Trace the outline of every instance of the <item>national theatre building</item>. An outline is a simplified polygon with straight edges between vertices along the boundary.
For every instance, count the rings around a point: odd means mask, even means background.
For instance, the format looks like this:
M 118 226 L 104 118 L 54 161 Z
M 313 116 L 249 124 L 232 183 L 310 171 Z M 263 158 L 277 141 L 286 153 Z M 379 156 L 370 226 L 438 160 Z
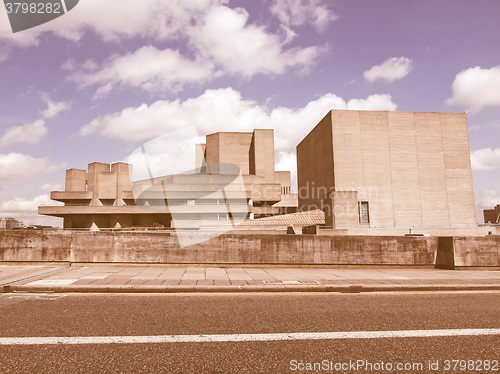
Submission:
M 473 188 L 467 125 L 465 113 L 449 113 L 331 110 L 297 146 L 299 208 L 303 210 L 320 209 L 325 212 L 326 226 L 341 228 L 367 227 L 372 228 L 445 227 L 477 226 Z
M 276 171 L 274 167 L 274 130 L 257 129 L 250 133 L 232 132 L 222 132 L 206 135 L 206 144 L 196 144 L 196 163 L 193 173 L 166 175 L 132 182 L 132 165 L 125 163 L 106 164 L 94 162 L 88 165 L 88 170 L 70 169 L 66 171 L 65 191 L 52 191 L 50 199 L 65 203 L 63 206 L 39 206 L 39 214 L 63 217 L 65 228 L 175 227 L 194 228 L 241 224 L 246 220 L 256 223 L 261 219 L 297 212 L 297 194 L 291 194 L 290 171 Z M 325 222 L 322 217 L 320 221 L 316 220 L 313 224 Z
M 64 228 L 174 227 L 195 228 L 232 224 L 281 226 L 322 224 L 334 228 L 409 228 L 413 227 L 438 228 L 477 226 L 466 115 L 461 113 L 399 112 L 380 111 L 331 110 L 297 146 L 298 195 L 291 193 L 290 171 L 276 171 L 274 164 L 274 130 L 257 129 L 252 132 L 219 132 L 206 136 L 206 143 L 196 145 L 195 169 L 193 173 L 168 175 L 131 182 L 132 165 L 124 163 L 106 164 L 90 163 L 87 170 L 71 169 L 66 172 L 65 191 L 52 191 L 51 199 L 63 202 L 65 206 L 39 206 L 39 213 L 64 218 Z

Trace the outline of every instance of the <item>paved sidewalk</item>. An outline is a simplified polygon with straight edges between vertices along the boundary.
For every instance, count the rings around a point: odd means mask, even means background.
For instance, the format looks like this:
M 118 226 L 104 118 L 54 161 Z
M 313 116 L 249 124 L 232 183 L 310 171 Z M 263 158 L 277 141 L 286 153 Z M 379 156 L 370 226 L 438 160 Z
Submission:
M 3 292 L 194 292 L 281 292 L 290 291 L 323 292 L 411 291 L 460 290 L 500 290 L 500 270 L 441 270 L 430 268 L 376 268 L 366 267 L 358 269 L 305 267 L 298 268 L 268 267 L 190 267 L 148 266 L 84 266 L 74 265 L 29 266 L 0 265 L 0 282 Z
M 65 265 L 57 264 L 36 265 L 0 265 L 0 286 L 15 283 L 23 280 L 34 279 L 56 272 L 69 268 L 69 264 Z

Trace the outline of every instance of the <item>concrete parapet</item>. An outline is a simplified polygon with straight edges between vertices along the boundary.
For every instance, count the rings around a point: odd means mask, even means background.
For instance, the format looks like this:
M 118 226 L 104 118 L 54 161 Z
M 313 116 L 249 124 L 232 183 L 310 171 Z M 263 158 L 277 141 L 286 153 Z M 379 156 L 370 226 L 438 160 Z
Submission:
M 72 232 L 66 231 L 35 231 L 13 230 L 2 230 L 0 233 L 0 261 L 18 262 L 36 262 L 40 261 L 45 262 L 60 262 L 69 261 L 73 237 Z
M 492 225 L 488 226 L 451 227 L 425 227 L 391 228 L 378 228 L 374 227 L 358 228 L 341 228 L 329 229 L 320 227 L 319 234 L 322 235 L 334 235 L 343 236 L 347 235 L 374 236 L 398 236 L 408 234 L 411 229 L 412 234 L 422 234 L 432 236 L 465 236 L 470 237 L 488 235 L 500 235 L 500 225 Z
M 500 266 L 500 236 L 472 237 L 384 236 L 331 236 L 307 234 L 298 235 L 254 234 L 225 234 L 215 237 L 209 233 L 196 232 L 183 234 L 183 242 L 190 241 L 195 244 L 181 248 L 176 232 L 113 232 L 61 231 L 4 231 L 0 233 L 0 261 L 8 262 L 37 261 L 85 263 L 116 263 L 227 264 L 363 265 L 404 265 L 433 266 L 447 268 L 475 266 L 485 266 L 496 267 Z
M 211 239 L 208 233 L 182 233 L 197 244 L 183 248 L 179 246 L 176 232 L 117 232 L 37 231 L 0 232 L 0 261 L 56 261 L 89 262 L 144 263 L 175 263 L 194 264 L 198 263 L 219 264 L 369 264 L 396 265 L 433 265 L 437 244 L 437 237 L 379 237 L 361 236 L 331 237 L 306 234 L 301 235 L 245 234 L 224 234 Z M 205 236 L 206 240 L 199 242 Z
M 489 235 L 484 237 L 443 237 L 439 238 L 438 248 L 435 267 L 440 268 L 451 269 L 469 267 L 500 267 L 500 236 L 494 235 Z

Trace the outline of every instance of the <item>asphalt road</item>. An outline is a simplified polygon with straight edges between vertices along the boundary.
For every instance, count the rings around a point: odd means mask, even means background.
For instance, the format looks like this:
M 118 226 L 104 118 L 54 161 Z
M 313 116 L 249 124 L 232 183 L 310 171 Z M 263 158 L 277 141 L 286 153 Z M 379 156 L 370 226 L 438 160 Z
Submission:
M 26 295 L 0 294 L 0 337 L 66 337 L 252 334 L 319 332 L 475 329 L 500 328 L 500 292 L 468 293 L 432 293 L 343 294 L 236 294 L 108 295 Z M 298 373 L 390 373 L 467 373 L 471 372 L 496 373 L 494 360 L 500 361 L 500 335 L 482 336 L 376 338 L 325 340 L 214 342 L 113 344 L 0 345 L 0 373 Z M 485 370 L 485 361 L 489 359 L 489 370 Z M 317 370 L 305 370 L 315 365 Z M 462 370 L 463 364 L 472 365 Z

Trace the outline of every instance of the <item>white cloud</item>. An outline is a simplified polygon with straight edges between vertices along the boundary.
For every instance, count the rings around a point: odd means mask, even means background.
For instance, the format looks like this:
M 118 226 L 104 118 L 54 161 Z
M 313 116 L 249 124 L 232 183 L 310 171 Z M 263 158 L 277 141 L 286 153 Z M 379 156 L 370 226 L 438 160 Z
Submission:
M 413 68 L 413 64 L 412 60 L 406 57 L 394 57 L 386 59 L 382 64 L 373 66 L 363 74 L 365 79 L 370 82 L 373 82 L 379 79 L 386 81 L 386 83 L 391 83 L 395 81 L 403 78 L 409 74 Z
M 2 49 L 1 51 L 0 49 L 0 64 L 5 61 L 9 59 L 9 52 L 3 48 Z
M 13 143 L 24 143 L 33 144 L 38 143 L 43 136 L 47 133 L 47 129 L 44 120 L 39 119 L 32 123 L 19 126 L 14 126 L 7 129 L 4 134 L 0 139 L 0 145 L 5 146 L 9 145 Z
M 63 188 L 64 187 L 60 184 L 45 183 L 37 188 L 37 190 L 44 192 L 59 191 L 61 191 Z
M 88 61 L 68 79 L 75 81 L 82 87 L 98 85 L 97 97 L 103 96 L 115 88 L 124 86 L 139 87 L 147 91 L 181 90 L 185 84 L 201 83 L 225 75 L 240 75 L 246 77 L 261 73 L 270 75 L 281 74 L 292 68 L 298 69 L 300 73 L 307 73 L 321 54 L 325 51 L 324 47 L 313 46 L 302 48 L 285 48 L 286 41 L 281 40 L 278 36 L 268 33 L 264 27 L 248 24 L 248 13 L 242 8 L 232 9 L 222 5 L 215 5 L 206 9 L 200 18 L 187 25 L 182 31 L 194 56 L 189 58 L 182 55 L 178 50 L 166 49 L 161 50 L 151 46 L 142 47 L 134 52 L 123 56 L 113 56 L 100 67 Z M 62 66 L 68 70 L 79 69 L 74 61 L 69 60 Z
M 497 205 L 500 204 L 500 193 L 497 191 L 493 189 L 489 189 L 482 191 L 477 200 L 478 202 L 477 204 L 480 209 L 491 209 Z
M 338 17 L 332 10 L 318 0 L 274 0 L 270 10 L 283 24 L 290 31 L 290 27 L 311 24 L 315 27 L 318 32 L 323 32 L 329 24 L 335 21 Z
M 165 134 L 143 144 L 132 152 L 124 161 L 133 165 L 133 180 L 149 179 L 151 176 L 155 177 L 170 174 L 178 174 L 192 171 L 195 167 L 195 144 L 205 143 L 205 138 L 198 135 L 197 129 L 193 126 L 188 126 Z M 171 159 L 174 154 L 176 162 L 165 162 L 165 160 Z
M 61 205 L 61 203 L 56 203 L 50 199 L 49 195 L 45 194 L 31 198 L 17 197 L 8 199 L 0 200 L 0 211 L 2 216 L 7 217 L 12 217 L 22 222 L 26 225 L 31 224 L 38 224 L 45 225 L 62 226 L 62 222 L 61 218 L 42 216 L 38 216 L 38 206 L 43 205 Z
M 52 172 L 62 167 L 64 165 L 59 165 L 51 164 L 46 158 L 35 158 L 27 154 L 15 153 L 11 153 L 7 154 L 0 154 L 0 184 L 18 179 L 27 179 L 36 178 L 46 173 Z
M 391 95 L 387 94 L 376 94 L 368 96 L 366 99 L 353 99 L 348 102 L 345 109 L 356 110 L 385 110 L 392 111 L 396 110 L 397 106 L 392 100 Z
M 144 104 L 138 107 L 129 107 L 120 112 L 96 118 L 88 124 L 81 128 L 80 134 L 84 136 L 97 132 L 102 135 L 135 143 L 144 141 L 184 127 L 195 126 L 199 134 L 206 134 L 217 131 L 250 131 L 256 128 L 274 128 L 280 139 L 277 144 L 278 150 L 292 151 L 298 142 L 300 136 L 305 136 L 312 127 L 331 109 L 395 110 L 397 105 L 393 103 L 390 95 L 372 95 L 365 99 L 353 99 L 347 102 L 342 98 L 330 93 L 324 95 L 318 99 L 310 102 L 303 108 L 294 108 L 278 107 L 270 109 L 253 101 L 243 99 L 238 91 L 231 88 L 207 90 L 201 96 L 183 101 L 177 100 L 173 101 L 159 100 L 150 105 Z
M 283 49 L 284 42 L 280 40 L 278 36 L 270 34 L 263 27 L 252 25 L 247 25 L 248 15 L 245 9 L 241 8 L 232 9 L 224 6 L 219 6 L 211 9 L 207 14 L 202 25 L 191 29 L 189 33 L 193 45 L 197 48 L 204 59 L 212 60 L 217 66 L 222 68 L 225 72 L 247 76 L 259 73 L 270 74 L 281 74 L 289 68 L 298 67 L 301 71 L 306 72 L 310 69 L 319 55 L 324 52 L 324 48 L 318 47 L 297 48 Z
M 449 105 L 464 105 L 468 107 L 467 112 L 476 113 L 488 106 L 500 106 L 500 65 L 487 69 L 483 69 L 478 66 L 464 70 L 457 74 L 451 88 L 454 95 L 445 102 Z
M 1 210 L 4 212 L 32 212 L 36 211 L 39 205 L 47 205 L 53 202 L 47 194 L 37 196 L 32 199 L 20 198 L 20 197 L 4 200 L 0 204 Z
M 48 95 L 44 94 L 42 96 L 42 100 L 46 103 L 47 107 L 47 108 L 41 111 L 40 110 L 40 115 L 44 118 L 53 118 L 59 114 L 61 112 L 67 110 L 71 108 L 71 103 L 67 102 L 56 102 L 51 100 Z
M 487 189 L 475 194 L 476 208 L 476 212 L 479 224 L 484 222 L 484 209 L 493 209 L 495 206 L 500 204 L 500 195 L 499 191 L 492 189 Z
M 189 49 L 189 55 L 183 55 L 177 50 L 146 45 L 132 53 L 120 56 L 116 55 L 103 62 L 88 60 L 79 64 L 70 58 L 62 65 L 62 69 L 73 72 L 69 79 L 78 83 L 80 87 L 97 86 L 97 98 L 114 89 L 125 86 L 134 86 L 150 91 L 177 90 L 190 83 L 202 83 L 207 80 L 226 75 L 237 75 L 248 77 L 258 74 L 277 75 L 293 68 L 300 73 L 307 73 L 327 48 L 323 46 L 287 47 L 288 39 L 272 33 L 265 26 L 249 23 L 247 10 L 240 8 L 227 7 L 228 0 L 200 0 L 182 1 L 145 0 L 138 2 L 134 0 L 86 0 L 79 3 L 75 9 L 60 18 L 21 33 L 11 34 L 6 15 L 0 15 L 0 37 L 22 45 L 36 45 L 43 33 L 50 33 L 75 41 L 80 40 L 87 31 L 92 30 L 106 41 L 118 41 L 122 39 L 140 36 L 156 42 L 171 40 L 179 41 Z M 334 14 L 314 0 L 302 1 L 290 4 L 286 23 L 293 25 L 309 21 L 314 23 L 317 28 L 322 28 L 334 19 Z
M 496 119 L 498 120 L 489 121 L 491 122 L 486 123 L 485 127 L 488 128 L 490 128 L 494 130 L 500 130 L 500 119 Z
M 16 43 L 28 45 L 37 44 L 42 34 L 48 32 L 77 42 L 90 29 L 107 41 L 118 41 L 122 38 L 141 36 L 157 41 L 173 40 L 180 41 L 188 47 L 190 55 L 184 56 L 172 49 L 160 50 L 154 47 L 145 47 L 125 56 L 115 56 L 97 68 L 87 66 L 87 73 L 78 72 L 71 78 L 83 84 L 88 79 L 87 85 L 99 85 L 98 94 L 103 95 L 119 85 L 136 86 L 149 90 L 176 89 L 186 83 L 203 81 L 207 78 L 235 74 L 249 77 L 255 74 L 281 74 L 291 67 L 303 73 L 307 73 L 320 55 L 326 51 L 326 47 L 314 46 L 286 48 L 287 40 L 269 32 L 265 26 L 248 23 L 248 12 L 242 8 L 231 8 L 227 6 L 228 0 L 174 0 L 170 1 L 156 0 L 144 0 L 139 2 L 135 0 L 86 0 L 79 3 L 77 7 L 66 15 L 38 27 L 16 34 L 6 31 L 9 27 L 6 15 L 0 18 L 0 35 Z M 314 7 L 307 10 L 306 15 L 319 29 L 331 21 L 332 14 L 323 12 L 316 0 L 310 0 Z M 297 12 L 308 4 L 302 1 L 292 6 L 293 11 L 288 18 L 292 24 L 304 22 Z M 79 66 L 69 59 L 62 67 L 71 70 Z M 325 20 L 325 14 L 331 15 Z
M 281 157 L 287 158 L 290 153 L 294 154 L 296 146 L 330 109 L 396 110 L 396 106 L 389 95 L 372 95 L 365 99 L 354 99 L 347 102 L 342 98 L 330 93 L 310 102 L 302 108 L 277 107 L 272 109 L 252 101 L 243 99 L 238 91 L 231 88 L 208 90 L 200 96 L 182 101 L 157 101 L 150 105 L 144 104 L 138 107 L 129 107 L 120 112 L 96 118 L 81 128 L 80 134 L 86 136 L 95 133 L 111 138 L 119 139 L 136 144 L 193 125 L 200 136 L 219 131 L 252 131 L 256 128 L 270 128 L 275 130 L 275 146 L 277 157 L 277 162 L 281 162 Z M 170 146 L 164 159 L 178 159 L 178 155 Z M 194 143 L 191 142 L 190 152 L 194 154 Z
M 489 172 L 500 168 L 500 148 L 493 149 L 491 148 L 483 148 L 475 151 L 471 153 L 471 162 L 472 170 L 477 171 Z
M 6 12 L 0 12 L 0 35 L 16 44 L 27 45 L 33 45 L 38 44 L 42 33 L 51 33 L 67 39 L 77 41 L 81 39 L 87 30 L 91 30 L 98 34 L 104 41 L 115 41 L 123 37 L 133 37 L 137 36 L 152 37 L 158 40 L 163 40 L 174 37 L 184 28 L 214 5 L 227 2 L 223 0 L 194 0 L 190 1 L 180 0 L 143 0 L 139 1 L 133 0 L 86 0 L 80 2 L 74 9 L 67 14 L 43 25 L 18 33 L 13 34 L 10 27 Z
M 481 125 L 476 124 L 474 125 L 468 125 L 468 129 L 469 133 L 476 132 L 480 130 L 481 129 Z
M 75 72 L 69 79 L 78 83 L 80 87 L 99 85 L 97 97 L 104 95 L 115 87 L 122 87 L 127 86 L 140 87 L 148 91 L 159 91 L 168 90 L 175 91 L 182 88 L 185 83 L 201 83 L 213 75 L 213 67 L 210 62 L 192 61 L 181 56 L 178 51 L 169 49 L 159 50 L 151 45 L 139 49 L 132 53 L 122 56 L 114 56 L 104 63 L 103 67 L 99 68 L 93 63 L 86 62 L 82 70 Z

